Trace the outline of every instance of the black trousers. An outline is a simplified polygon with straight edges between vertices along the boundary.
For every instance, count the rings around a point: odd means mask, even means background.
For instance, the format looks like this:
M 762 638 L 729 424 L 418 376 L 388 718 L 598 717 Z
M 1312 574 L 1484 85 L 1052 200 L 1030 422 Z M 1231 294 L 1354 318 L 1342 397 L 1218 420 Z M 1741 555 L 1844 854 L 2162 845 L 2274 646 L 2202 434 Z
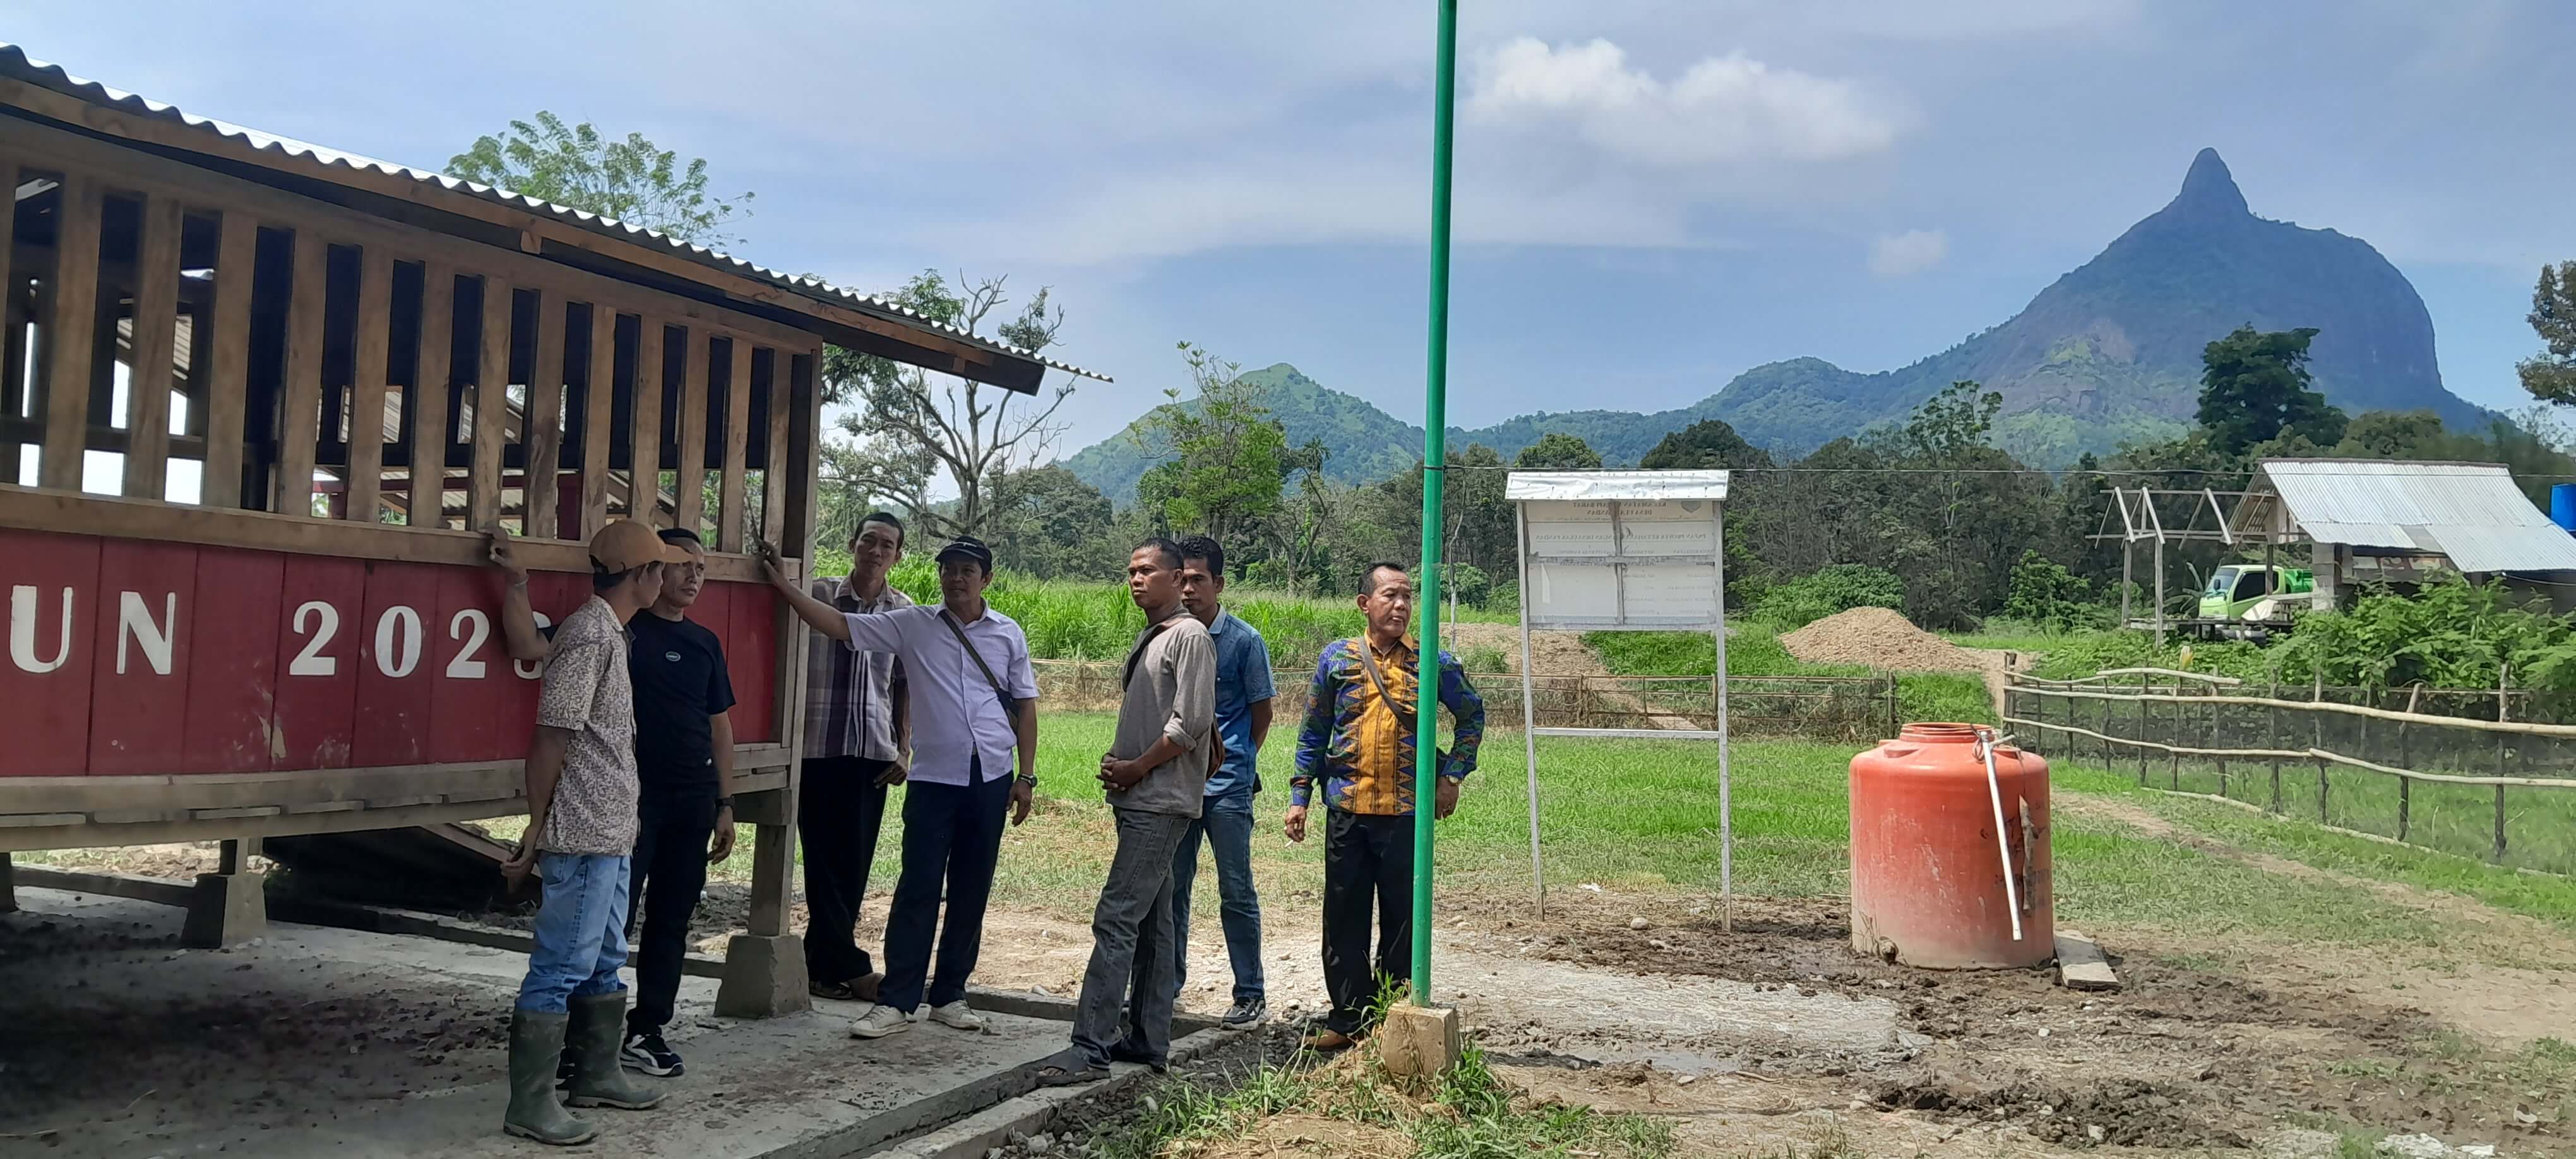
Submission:
M 904 802 L 901 868 L 887 924 L 885 977 L 880 988 L 880 1002 L 908 1014 L 927 1000 L 933 1007 L 964 999 L 967 982 L 978 960 L 983 926 L 1009 807 L 1012 777 L 1004 776 L 980 781 L 980 759 L 970 766 L 970 786 L 908 782 Z M 937 934 L 936 975 L 931 963 L 934 928 Z M 944 884 L 945 916 L 940 918 Z
M 1322 923 L 1324 976 L 1333 1007 L 1324 1024 L 1345 1034 L 1357 1032 L 1378 991 L 1378 977 L 1409 980 L 1413 914 L 1412 880 L 1415 857 L 1415 820 L 1409 816 L 1362 815 L 1327 809 L 1326 857 Z M 1373 955 L 1370 937 L 1373 905 L 1378 928 Z
M 798 816 L 809 919 L 803 947 L 810 981 L 826 985 L 857 980 L 875 972 L 870 954 L 858 945 L 855 935 L 881 830 L 888 788 L 876 782 L 891 763 L 843 755 L 803 761 Z
M 639 831 L 631 865 L 630 917 L 641 915 L 641 938 L 633 940 L 637 986 L 627 1025 L 632 1033 L 657 1031 L 672 1020 L 687 946 L 691 917 L 703 891 L 707 874 L 709 845 L 717 817 L 713 794 L 658 795 L 648 791 L 639 802 Z

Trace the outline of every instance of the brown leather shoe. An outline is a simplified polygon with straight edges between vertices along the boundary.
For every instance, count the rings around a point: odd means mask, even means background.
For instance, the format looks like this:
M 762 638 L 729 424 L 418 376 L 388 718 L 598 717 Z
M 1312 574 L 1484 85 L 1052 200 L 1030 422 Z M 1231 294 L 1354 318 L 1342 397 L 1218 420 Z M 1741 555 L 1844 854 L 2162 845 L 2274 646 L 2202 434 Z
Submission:
M 1357 1040 L 1354 1036 L 1335 1030 L 1319 1026 L 1309 1031 L 1301 1040 L 1301 1045 L 1304 1049 L 1321 1053 L 1333 1053 L 1348 1049 L 1355 1045 Z

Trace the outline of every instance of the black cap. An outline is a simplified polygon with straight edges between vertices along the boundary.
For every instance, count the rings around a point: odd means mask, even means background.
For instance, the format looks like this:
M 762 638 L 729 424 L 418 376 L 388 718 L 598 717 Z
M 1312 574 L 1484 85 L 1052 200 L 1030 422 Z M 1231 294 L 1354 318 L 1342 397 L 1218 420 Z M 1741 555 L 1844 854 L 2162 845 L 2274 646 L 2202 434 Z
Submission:
M 959 536 L 940 549 L 934 557 L 934 562 L 943 563 L 953 557 L 967 558 L 977 562 L 985 573 L 991 573 L 994 558 L 992 552 L 981 540 L 971 536 Z

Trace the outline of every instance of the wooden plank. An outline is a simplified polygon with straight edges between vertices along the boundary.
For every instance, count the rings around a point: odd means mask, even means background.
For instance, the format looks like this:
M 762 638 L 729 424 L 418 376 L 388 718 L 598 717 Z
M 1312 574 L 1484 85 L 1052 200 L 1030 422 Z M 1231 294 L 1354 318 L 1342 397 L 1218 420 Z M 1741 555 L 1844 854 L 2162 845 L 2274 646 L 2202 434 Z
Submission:
M 7 760 L 0 763 L 0 787 L 31 777 L 82 774 L 87 769 L 96 648 L 89 644 L 101 613 L 96 596 L 102 543 L 94 538 L 0 530 L 0 557 L 9 560 L 7 585 L 11 588 L 11 663 L 0 663 L 0 703 L 8 706 Z M 50 811 L 59 805 L 41 801 L 19 811 Z M 18 607 L 27 600 L 23 622 Z M 17 636 L 25 630 L 24 651 Z
M 118 497 L 72 495 L 0 484 L 0 528 L 65 533 L 88 537 L 135 538 L 360 559 L 484 565 L 486 537 L 480 532 L 303 519 L 264 512 L 200 509 Z M 579 544 L 533 540 L 519 545 L 519 554 L 532 570 L 588 575 L 587 553 Z M 712 555 L 706 559 L 709 580 L 760 581 L 759 567 L 748 557 Z M 801 567 L 791 560 L 789 571 L 801 575 Z
M 419 352 L 413 381 L 408 387 L 414 426 L 409 454 L 411 485 L 406 501 L 407 518 L 413 526 L 441 526 L 445 475 L 446 449 L 456 420 L 448 408 L 451 393 L 456 271 L 451 263 L 436 258 L 424 259 Z
M 184 729 L 192 662 L 190 625 L 196 620 L 195 582 L 199 549 L 191 545 L 149 541 L 108 541 L 101 543 L 97 589 L 97 615 L 90 647 L 94 670 L 89 719 L 88 773 L 95 775 L 151 773 L 179 768 L 184 760 Z
M 141 209 L 138 251 L 127 420 L 130 442 L 124 465 L 124 494 L 151 499 L 164 498 L 169 441 L 170 394 L 174 386 L 180 251 L 184 206 L 170 198 L 149 198 Z
M 238 773 L 265 770 L 271 767 L 272 711 L 276 688 L 276 592 L 281 584 L 285 558 L 279 554 L 208 547 L 199 551 L 192 618 L 188 626 L 189 679 L 181 759 L 175 771 L 187 773 Z
M 683 331 L 685 361 L 678 417 L 678 450 L 673 487 L 676 527 L 700 532 L 703 525 L 703 474 L 709 412 L 709 384 L 711 346 L 706 332 L 695 327 Z
M 446 666 L 448 649 L 439 646 L 446 624 L 438 618 L 442 582 L 454 568 L 380 562 L 367 567 L 363 616 L 343 626 L 356 637 L 357 657 L 353 672 L 342 673 L 356 682 L 355 715 L 362 724 L 353 739 L 350 762 L 362 766 L 398 766 L 430 760 L 433 688 Z
M 527 390 L 527 403 L 521 426 L 526 468 L 524 537 L 538 539 L 558 539 L 559 478 L 562 440 L 565 375 L 564 353 L 566 302 L 559 292 L 535 289 L 537 332 Z
M 2576 725 L 2559 725 L 2509 721 L 2492 721 L 2479 718 L 2409 713 L 2370 706 L 2327 701 L 2291 700 L 2252 696 L 2228 696 L 2227 704 L 2254 707 L 2275 707 L 2300 711 L 2334 713 L 2416 724 L 2538 736 L 2576 738 Z M 2179 704 L 2206 704 L 2208 696 L 2144 692 L 2111 693 L 2065 688 L 2024 687 L 2020 690 L 2034 696 L 2128 702 L 2155 702 Z
M 585 385 L 582 472 L 582 507 L 577 535 L 585 542 L 607 522 L 614 396 L 616 392 L 615 369 L 617 311 L 604 303 L 591 303 L 590 351 Z
M 386 246 L 371 244 L 362 248 L 355 322 L 347 452 L 347 489 L 343 517 L 352 520 L 376 522 L 381 495 L 384 430 L 383 419 L 391 339 L 391 296 L 394 255 Z
M 16 305 L 25 283 L 13 280 L 15 201 L 13 196 L 5 209 L 0 209 L 0 327 L 10 331 L 6 341 L 0 343 L 0 359 L 8 363 L 0 369 L 0 415 L 18 415 L 26 383 L 21 380 L 20 349 L 26 331 L 15 316 Z M 0 441 L 0 480 L 14 481 L 20 478 L 21 449 L 16 441 Z M 20 183 L 20 169 L 14 158 L 0 157 L 0 187 L 14 191 Z M 6 912 L 7 887 L 5 859 L 0 859 L 0 912 Z
M 240 507 L 247 398 L 247 368 L 258 221 L 252 214 L 236 210 L 221 214 L 213 302 L 208 323 L 211 327 L 211 354 L 208 365 L 196 370 L 204 377 L 207 436 L 199 502 L 207 507 L 234 508 Z
M 793 359 L 786 406 L 789 413 L 788 469 L 791 481 L 787 497 L 787 520 L 777 547 L 790 559 L 808 559 L 817 518 L 820 432 L 820 397 L 816 385 L 820 362 L 819 347 Z
M 44 342 L 46 431 L 39 466 L 39 485 L 57 490 L 78 491 L 82 484 L 84 437 L 88 424 L 96 331 L 103 193 L 95 180 L 76 172 L 66 172 L 60 192 L 61 218 L 57 228 L 57 264 L 42 330 L 50 340 Z
M 194 883 L 106 871 L 82 871 L 32 864 L 17 868 L 16 881 L 21 885 L 69 892 L 126 898 L 164 905 L 184 907 L 191 905 L 195 895 Z
M 2054 935 L 2060 985 L 2068 989 L 2082 991 L 2118 991 L 2122 986 L 2097 944 L 2082 934 L 2069 930 L 2061 930 Z
M 735 334 L 730 340 L 730 368 L 726 401 L 724 449 L 719 486 L 719 519 L 716 549 L 730 554 L 744 551 L 746 490 L 749 437 L 753 346 L 748 338 Z
M 311 516 L 317 438 L 320 426 L 327 278 L 327 241 L 315 231 L 299 228 L 294 239 L 291 297 L 286 328 L 285 377 L 276 415 L 278 447 L 268 508 L 278 514 Z
M 773 544 L 783 543 L 782 526 L 786 518 L 788 494 L 799 486 L 790 467 L 793 457 L 789 452 L 791 379 L 796 359 L 788 349 L 773 349 L 771 357 L 771 372 L 767 387 L 767 416 L 760 525 L 760 536 Z
M 633 396 L 629 483 L 629 517 L 659 525 L 660 452 L 662 403 L 665 393 L 665 322 L 655 314 L 640 315 L 638 349 Z
M 502 503 L 502 471 L 514 292 L 507 280 L 489 273 L 482 278 L 482 302 L 478 361 L 473 390 L 473 413 L 466 524 L 469 531 L 487 531 L 498 524 Z

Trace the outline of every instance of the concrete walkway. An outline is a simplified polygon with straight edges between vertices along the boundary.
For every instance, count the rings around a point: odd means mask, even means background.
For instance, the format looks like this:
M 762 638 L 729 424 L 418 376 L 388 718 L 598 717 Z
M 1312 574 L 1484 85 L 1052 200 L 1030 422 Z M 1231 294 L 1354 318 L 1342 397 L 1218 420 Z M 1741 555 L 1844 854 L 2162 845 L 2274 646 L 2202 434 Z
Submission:
M 525 957 L 484 947 L 279 923 L 258 944 L 207 952 L 179 948 L 180 910 L 136 901 L 22 887 L 19 913 L 0 915 L 0 1154 L 115 1157 L 244 1154 L 278 1157 L 366 1154 L 429 1156 L 528 1155 L 547 1150 L 500 1134 L 506 1023 Z M 1066 1023 L 995 1014 L 991 1031 L 967 1034 L 929 1023 L 873 1043 L 848 1038 L 849 1006 L 756 1023 L 713 1019 L 714 981 L 685 977 L 671 1041 L 687 1060 L 686 1076 L 664 1081 L 673 1097 L 655 1112 L 582 1111 L 603 1130 L 591 1153 L 724 1159 L 731 1156 L 848 1156 L 979 1110 L 1027 1089 L 1020 1068 L 1064 1046 Z

